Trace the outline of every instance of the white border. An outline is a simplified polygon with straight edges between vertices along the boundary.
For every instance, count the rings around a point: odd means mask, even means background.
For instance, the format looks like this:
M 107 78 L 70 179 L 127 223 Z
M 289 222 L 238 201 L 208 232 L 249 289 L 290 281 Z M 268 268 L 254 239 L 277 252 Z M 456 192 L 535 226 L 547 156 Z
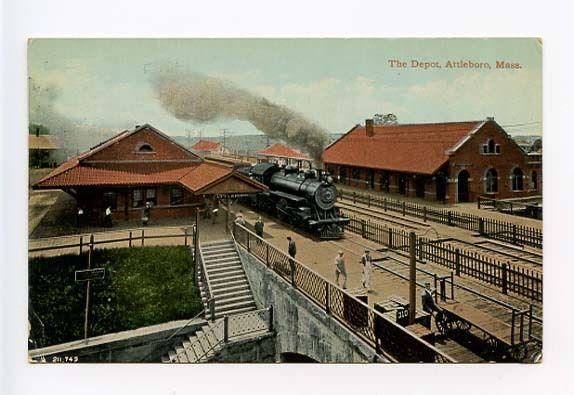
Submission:
M 573 381 L 568 375 L 571 371 L 574 339 L 571 334 L 574 327 L 572 305 L 572 290 L 570 283 L 574 261 L 570 243 L 574 170 L 571 159 L 573 149 L 572 104 L 572 12 L 566 6 L 544 2 L 530 3 L 522 1 L 507 2 L 486 0 L 476 2 L 434 1 L 381 2 L 356 0 L 343 6 L 331 1 L 292 0 L 283 2 L 263 1 L 192 2 L 128 0 L 61 1 L 4 0 L 2 10 L 2 123 L 0 131 L 0 260 L 2 268 L 0 294 L 1 379 L 0 394 L 60 393 L 127 394 L 244 393 L 282 394 L 287 393 L 338 394 L 428 393 L 453 394 L 574 393 Z M 151 365 L 35 366 L 26 364 L 26 230 L 27 206 L 26 113 L 27 97 L 26 38 L 31 37 L 83 37 L 255 37 L 268 36 L 313 37 L 523 36 L 542 37 L 544 41 L 544 110 L 545 284 L 545 327 L 544 362 L 542 366 L 499 365 L 493 366 L 435 366 L 263 365 L 171 366 Z

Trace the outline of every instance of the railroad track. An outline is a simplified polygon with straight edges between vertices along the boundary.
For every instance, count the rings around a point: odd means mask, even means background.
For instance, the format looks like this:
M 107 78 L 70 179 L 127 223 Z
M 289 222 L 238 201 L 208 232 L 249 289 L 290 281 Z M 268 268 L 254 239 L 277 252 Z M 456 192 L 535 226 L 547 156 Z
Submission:
M 336 205 L 341 208 L 343 213 L 347 211 L 365 218 L 366 219 L 375 219 L 383 221 L 408 230 L 419 230 L 431 227 L 430 225 L 422 222 L 405 218 L 391 214 L 383 213 L 377 210 L 362 207 L 358 208 L 348 204 L 340 202 Z
M 458 283 L 456 277 L 453 285 L 455 300 L 472 306 L 510 325 L 512 321 L 512 309 L 519 310 L 527 309 L 529 304 L 515 297 L 508 297 L 509 302 L 497 299 L 493 291 L 488 292 L 485 287 L 479 286 L 474 288 Z M 409 279 L 409 263 L 407 257 L 384 248 L 374 255 L 376 270 L 395 280 L 399 278 L 408 283 Z M 461 362 L 481 362 L 481 348 L 476 343 L 470 342 L 466 339 L 448 338 L 437 344 L 437 347 L 448 353 Z M 435 275 L 441 277 L 447 273 L 443 270 L 436 270 L 417 264 L 417 285 L 422 288 L 426 282 L 434 283 Z M 533 316 L 532 333 L 534 338 L 540 343 L 542 342 L 542 305 L 533 305 Z M 360 256 L 363 249 L 370 247 L 360 242 L 347 238 L 344 243 L 349 242 L 361 248 L 352 248 L 338 241 L 329 241 L 339 248 L 344 249 Z M 481 333 L 471 330 L 471 334 L 478 338 Z M 447 280 L 447 287 L 451 286 L 450 280 Z

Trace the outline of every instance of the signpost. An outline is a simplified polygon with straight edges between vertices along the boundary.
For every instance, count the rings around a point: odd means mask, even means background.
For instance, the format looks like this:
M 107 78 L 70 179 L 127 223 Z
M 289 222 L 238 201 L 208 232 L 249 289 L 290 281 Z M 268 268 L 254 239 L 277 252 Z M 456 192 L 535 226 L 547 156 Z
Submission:
M 88 255 L 88 268 L 84 270 L 79 270 L 75 271 L 75 282 L 86 282 L 86 301 L 85 306 L 84 329 L 84 339 L 87 344 L 88 334 L 89 305 L 90 291 L 91 281 L 99 280 L 103 280 L 105 276 L 105 268 L 91 268 L 91 263 L 93 248 L 93 235 L 91 235 L 90 242 L 90 247 Z

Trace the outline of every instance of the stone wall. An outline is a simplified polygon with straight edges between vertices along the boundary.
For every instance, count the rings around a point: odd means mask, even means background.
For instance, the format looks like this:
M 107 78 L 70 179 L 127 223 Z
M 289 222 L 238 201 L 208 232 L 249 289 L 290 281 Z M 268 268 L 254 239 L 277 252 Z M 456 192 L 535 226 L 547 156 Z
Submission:
M 209 359 L 209 362 L 240 363 L 256 362 L 257 363 L 272 363 L 276 361 L 276 338 L 274 333 L 268 333 L 257 338 L 231 342 L 218 352 L 217 352 L 215 356 Z
M 89 338 L 87 344 L 82 340 L 66 343 L 29 351 L 29 357 L 32 362 L 44 362 L 55 363 L 78 362 L 82 363 L 97 362 L 160 362 L 163 355 L 167 354 L 167 351 L 173 349 L 176 344 L 180 345 L 185 337 L 194 333 L 206 324 L 206 320 L 198 318 L 188 324 L 188 320 L 175 321 L 147 327 Z M 179 333 L 168 341 L 165 340 L 182 327 Z
M 254 297 L 259 309 L 273 305 L 274 311 L 274 328 L 276 335 L 276 356 L 275 360 L 279 361 L 281 353 L 296 353 L 309 357 L 316 361 L 325 363 L 334 362 L 373 362 L 376 357 L 375 351 L 306 297 L 277 275 L 266 267 L 253 256 L 240 247 L 239 250 L 242 262 L 253 291 Z

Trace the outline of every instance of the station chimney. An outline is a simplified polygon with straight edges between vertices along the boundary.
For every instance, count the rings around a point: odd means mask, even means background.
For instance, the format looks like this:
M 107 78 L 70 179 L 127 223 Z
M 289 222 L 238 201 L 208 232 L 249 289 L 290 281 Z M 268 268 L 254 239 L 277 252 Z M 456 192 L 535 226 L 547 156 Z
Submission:
M 366 133 L 367 137 L 373 137 L 374 135 L 373 123 L 373 119 L 366 119 L 365 122 Z

